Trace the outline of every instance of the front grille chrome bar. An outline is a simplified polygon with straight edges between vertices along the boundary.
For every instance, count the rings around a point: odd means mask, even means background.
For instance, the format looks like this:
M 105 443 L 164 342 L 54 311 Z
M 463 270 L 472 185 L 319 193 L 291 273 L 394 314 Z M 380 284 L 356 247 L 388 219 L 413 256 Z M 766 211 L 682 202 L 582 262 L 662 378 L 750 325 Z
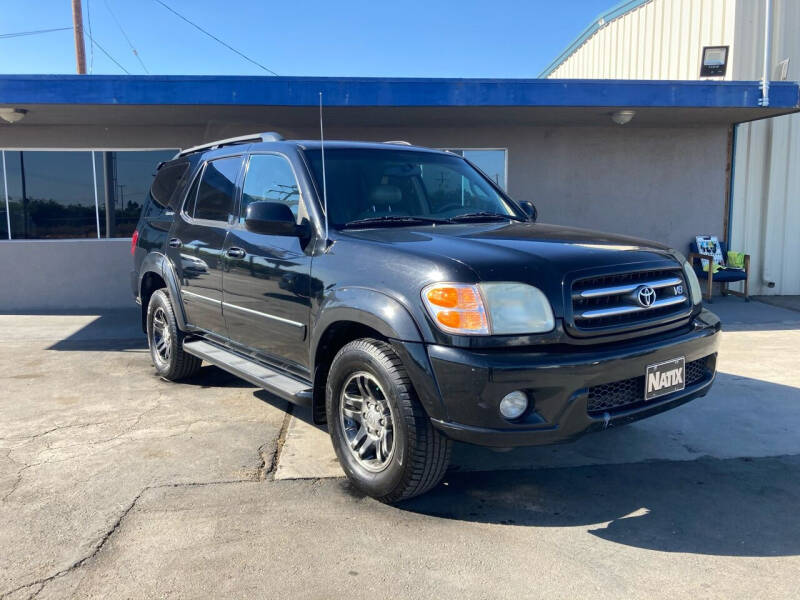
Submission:
M 683 285 L 682 279 L 678 276 L 647 282 L 642 282 L 602 288 L 588 289 L 573 293 L 573 299 L 584 299 L 624 294 L 633 292 L 641 286 L 644 285 L 654 289 L 672 286 Z M 675 304 L 678 302 L 673 302 L 669 304 Z M 613 313 L 617 315 L 623 313 Z M 611 315 L 602 315 L 606 317 Z
M 687 301 L 686 295 L 678 295 L 656 300 L 650 307 L 644 307 L 633 305 L 617 306 L 599 309 L 587 310 L 577 314 L 576 317 L 584 319 L 591 319 L 616 316 L 671 306 L 681 304 Z M 649 287 L 655 287 L 652 283 L 648 283 Z M 679 279 L 677 283 L 682 283 Z M 674 283 L 667 285 L 677 285 Z

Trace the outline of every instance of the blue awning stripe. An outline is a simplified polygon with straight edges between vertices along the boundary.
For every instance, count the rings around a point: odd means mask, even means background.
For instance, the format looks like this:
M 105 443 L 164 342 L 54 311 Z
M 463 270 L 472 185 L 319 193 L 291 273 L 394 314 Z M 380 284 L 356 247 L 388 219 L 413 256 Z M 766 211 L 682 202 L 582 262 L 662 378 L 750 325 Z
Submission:
M 317 106 L 321 90 L 326 106 L 419 107 L 497 106 L 562 107 L 747 107 L 758 107 L 760 93 L 758 81 L 557 80 L 553 79 L 449 79 L 205 76 L 5 75 L 0 75 L 0 104 L 11 105 L 41 104 L 86 105 L 173 105 Z M 772 82 L 770 89 L 770 108 L 795 108 L 800 106 L 800 93 L 797 82 Z

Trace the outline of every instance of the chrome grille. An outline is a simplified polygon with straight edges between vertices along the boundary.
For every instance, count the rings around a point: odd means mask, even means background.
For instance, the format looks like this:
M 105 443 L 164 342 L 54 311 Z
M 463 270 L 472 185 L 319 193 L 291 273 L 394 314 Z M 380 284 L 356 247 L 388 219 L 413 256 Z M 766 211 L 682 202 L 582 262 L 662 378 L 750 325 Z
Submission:
M 645 375 L 637 377 L 618 381 L 589 388 L 587 411 L 591 414 L 595 414 L 630 408 L 637 404 L 644 402 Z M 709 378 L 711 374 L 708 364 L 708 356 L 685 364 L 685 382 L 687 387 L 697 384 Z
M 667 321 L 687 315 L 691 308 L 688 292 L 680 267 L 673 269 L 647 270 L 584 278 L 574 281 L 572 287 L 572 322 L 576 329 L 590 332 L 605 333 L 619 329 L 626 329 L 638 326 L 645 326 L 654 321 Z M 637 300 L 640 289 L 649 288 L 655 293 L 649 298 L 653 303 L 647 307 Z

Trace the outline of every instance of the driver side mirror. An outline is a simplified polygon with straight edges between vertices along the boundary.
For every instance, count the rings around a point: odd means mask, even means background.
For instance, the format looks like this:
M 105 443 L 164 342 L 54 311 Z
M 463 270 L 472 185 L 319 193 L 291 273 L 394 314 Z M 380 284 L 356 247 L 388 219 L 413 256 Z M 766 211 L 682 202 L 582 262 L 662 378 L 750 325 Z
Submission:
M 528 217 L 529 221 L 536 222 L 538 218 L 538 212 L 535 206 L 532 202 L 528 201 L 521 201 L 520 204 L 523 210 Z
M 297 224 L 295 217 L 291 210 L 286 204 L 274 202 L 258 201 L 249 204 L 246 209 L 245 220 L 245 225 L 248 230 L 257 233 L 271 235 L 304 237 L 307 228 Z

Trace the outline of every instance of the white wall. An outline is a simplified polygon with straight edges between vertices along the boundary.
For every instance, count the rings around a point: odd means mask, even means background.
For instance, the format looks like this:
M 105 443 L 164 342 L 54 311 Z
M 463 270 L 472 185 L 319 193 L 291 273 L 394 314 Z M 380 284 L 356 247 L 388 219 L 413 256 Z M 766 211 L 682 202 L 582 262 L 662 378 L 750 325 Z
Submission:
M 130 307 L 134 305 L 129 274 L 132 268 L 129 239 L 87 239 L 83 240 L 24 240 L 0 241 L 0 312 L 7 312 L 74 309 Z
M 732 205 L 731 245 L 751 253 L 754 275 L 750 280 L 752 294 L 800 294 L 800 234 L 800 115 L 791 115 L 737 126 Z M 763 0 L 740 0 L 737 6 L 736 42 L 738 50 L 732 74 L 738 79 L 758 79 L 762 76 L 764 4 Z M 773 0 L 772 76 L 776 76 L 778 63 L 785 58 L 790 58 L 788 80 L 800 80 L 800 3 L 796 0 Z

